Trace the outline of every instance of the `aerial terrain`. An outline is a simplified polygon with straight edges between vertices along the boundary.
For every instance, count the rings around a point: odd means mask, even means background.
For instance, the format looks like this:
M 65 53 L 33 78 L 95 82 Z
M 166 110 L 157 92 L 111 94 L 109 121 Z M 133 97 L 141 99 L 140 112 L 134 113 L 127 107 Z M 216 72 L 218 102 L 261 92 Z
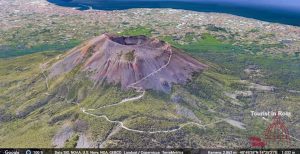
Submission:
M 281 117 L 289 131 L 289 145 L 268 142 L 267 147 L 300 147 L 300 27 L 257 20 L 223 13 L 199 12 L 166 8 L 158 9 L 137 8 L 133 9 L 105 11 L 89 9 L 84 10 L 56 5 L 45 0 L 0 0 L 0 147 L 83 148 L 91 147 L 110 148 L 223 148 L 252 147 L 248 139 L 254 136 L 264 138 L 264 133 L 272 120 L 272 116 L 261 116 L 252 114 L 266 111 L 291 113 Z

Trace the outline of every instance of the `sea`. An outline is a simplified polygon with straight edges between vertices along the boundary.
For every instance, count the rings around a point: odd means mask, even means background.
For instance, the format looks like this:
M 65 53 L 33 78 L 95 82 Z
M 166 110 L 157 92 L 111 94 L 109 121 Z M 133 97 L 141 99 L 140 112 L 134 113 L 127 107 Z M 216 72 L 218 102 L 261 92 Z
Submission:
M 296 26 L 300 26 L 300 0 L 47 0 L 50 2 L 60 6 L 69 7 L 75 8 L 81 10 L 86 10 L 90 9 L 99 10 L 123 10 L 137 8 L 168 8 L 188 10 L 202 12 L 210 12 L 225 13 L 244 17 L 249 18 L 257 19 L 263 21 L 278 23 Z

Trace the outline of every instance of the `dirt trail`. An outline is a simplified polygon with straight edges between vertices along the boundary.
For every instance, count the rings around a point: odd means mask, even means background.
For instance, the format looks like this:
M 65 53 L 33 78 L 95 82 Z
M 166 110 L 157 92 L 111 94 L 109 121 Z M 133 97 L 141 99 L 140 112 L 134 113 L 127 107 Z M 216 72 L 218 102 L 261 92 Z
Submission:
M 117 103 L 109 105 L 103 106 L 99 108 L 98 109 L 101 109 L 110 107 L 115 106 L 128 102 L 137 100 L 142 98 L 145 94 L 145 90 L 141 87 L 135 86 L 135 85 L 157 73 L 169 65 L 170 62 L 173 54 L 171 49 L 170 51 L 170 55 L 167 63 L 158 69 L 154 71 L 146 76 L 135 82 L 129 85 L 128 84 L 128 88 L 132 88 L 136 90 L 136 92 L 141 93 L 141 95 L 129 98 L 126 98 Z M 96 117 L 103 118 L 107 121 L 111 123 L 116 123 L 120 125 L 120 127 L 126 130 L 141 133 L 145 133 L 146 131 L 137 130 L 128 128 L 129 127 L 124 126 L 124 123 L 120 121 L 115 121 L 111 120 L 105 115 L 97 115 L 87 112 L 88 111 L 92 111 L 97 109 L 94 109 L 87 109 L 81 108 L 81 111 L 86 114 L 89 115 Z M 149 133 L 168 132 L 170 131 L 155 131 L 153 132 L 147 132 Z M 177 129 L 175 130 L 181 129 L 181 127 L 180 127 Z
M 214 122 L 204 125 L 194 122 L 188 122 L 179 126 L 178 128 L 168 130 L 150 131 L 145 131 L 133 129 L 126 127 L 122 121 L 117 121 L 111 120 L 105 115 L 97 115 L 86 111 L 93 111 L 97 109 L 94 109 L 87 109 L 81 108 L 81 111 L 86 114 L 92 116 L 100 118 L 104 118 L 107 121 L 111 123 L 115 123 L 119 125 L 122 128 L 126 130 L 138 133 L 147 133 L 151 134 L 158 133 L 167 133 L 174 132 L 180 130 L 184 127 L 189 125 L 193 125 L 197 126 L 201 128 L 205 128 L 206 126 L 211 125 L 224 121 L 224 119 Z M 137 100 L 142 98 L 145 94 L 145 90 L 141 87 L 135 86 L 137 84 L 148 78 L 153 75 L 157 73 L 168 66 L 171 60 L 173 52 L 170 50 L 170 55 L 167 63 L 158 69 L 149 74 L 141 79 L 129 85 L 128 84 L 128 88 L 132 88 L 136 90 L 138 92 L 142 94 L 131 98 L 126 98 L 117 103 L 110 105 L 103 106 L 99 108 L 98 109 L 101 109 L 119 105 L 124 103 Z
M 168 130 L 150 131 L 145 131 L 133 129 L 126 127 L 122 121 L 117 121 L 111 120 L 105 115 L 98 115 L 88 112 L 89 111 L 93 111 L 97 109 L 94 109 L 90 109 L 80 108 L 81 111 L 85 114 L 96 117 L 100 118 L 104 118 L 107 121 L 111 123 L 115 123 L 119 125 L 119 127 L 124 129 L 130 131 L 138 133 L 147 133 L 151 134 L 158 133 L 167 133 L 174 132 L 180 130 L 184 127 L 189 125 L 193 125 L 197 126 L 201 128 L 205 128 L 206 126 L 211 125 L 224 121 L 226 119 L 224 119 L 214 122 L 204 125 L 194 122 L 188 122 L 181 125 L 177 128 Z M 172 58 L 173 54 L 172 50 L 168 50 L 170 53 L 170 55 L 166 64 L 137 81 L 128 85 L 127 88 L 132 88 L 136 90 L 136 92 L 141 93 L 140 95 L 134 97 L 126 98 L 117 103 L 109 105 L 103 106 L 99 108 L 98 109 L 102 109 L 111 107 L 115 106 L 120 105 L 127 102 L 134 101 L 141 99 L 145 94 L 147 92 L 141 87 L 135 85 L 145 80 L 159 72 L 165 68 L 169 65 Z M 42 71 L 43 74 L 44 72 L 44 68 L 42 67 L 40 67 Z M 47 78 L 48 77 L 45 77 L 46 81 L 47 86 L 48 85 Z M 78 106 L 80 105 L 78 104 L 77 104 Z

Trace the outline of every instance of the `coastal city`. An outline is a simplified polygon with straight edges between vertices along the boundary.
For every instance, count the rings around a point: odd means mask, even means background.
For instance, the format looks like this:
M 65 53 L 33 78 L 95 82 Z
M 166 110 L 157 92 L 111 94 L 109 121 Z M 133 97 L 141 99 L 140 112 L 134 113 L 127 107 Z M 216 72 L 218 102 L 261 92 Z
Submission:
M 232 41 L 239 45 L 243 45 L 260 44 L 270 46 L 266 50 L 271 53 L 275 53 L 294 54 L 299 51 L 300 29 L 296 27 L 277 24 L 272 24 L 265 22 L 231 15 L 216 13 L 204 13 L 180 10 L 166 9 L 134 9 L 123 11 L 108 11 L 88 10 L 84 11 L 56 6 L 44 0 L 36 0 L 32 1 L 18 0 L 7 1 L 1 0 L 0 5 L 3 6 L 1 10 L 1 16 L 0 27 L 1 25 L 0 38 L 1 48 L 6 48 L 12 45 L 13 40 L 19 40 L 18 44 L 24 45 L 26 47 L 31 47 L 40 44 L 63 44 L 71 40 L 76 40 L 81 41 L 98 35 L 104 32 L 120 32 L 126 28 L 140 26 L 146 27 L 151 30 L 152 36 L 165 35 L 170 35 L 180 39 L 188 33 L 193 33 L 198 36 L 204 33 L 207 33 L 209 28 L 221 29 L 212 32 L 215 36 Z M 28 39 L 31 35 L 36 35 L 35 39 Z M 162 18 L 165 20 L 160 20 Z

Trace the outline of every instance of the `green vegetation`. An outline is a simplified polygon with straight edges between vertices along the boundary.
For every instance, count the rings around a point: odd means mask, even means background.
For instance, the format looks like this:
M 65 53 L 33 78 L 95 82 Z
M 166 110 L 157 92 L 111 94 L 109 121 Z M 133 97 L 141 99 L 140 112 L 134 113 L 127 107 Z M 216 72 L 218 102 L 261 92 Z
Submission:
M 133 145 L 137 147 L 148 146 L 169 146 L 180 147 L 188 145 L 192 147 L 209 146 L 212 142 L 235 147 L 241 145 L 242 141 L 251 135 L 262 133 L 266 125 L 263 120 L 251 118 L 250 113 L 253 109 L 253 101 L 256 107 L 266 109 L 270 106 L 281 108 L 287 108 L 292 112 L 296 114 L 298 110 L 299 95 L 291 94 L 286 91 L 261 91 L 249 88 L 249 84 L 240 82 L 241 79 L 262 84 L 273 85 L 283 89 L 300 89 L 299 58 L 285 55 L 275 55 L 261 54 L 260 50 L 272 45 L 242 46 L 236 45 L 227 40 L 221 40 L 211 34 L 206 33 L 199 37 L 195 33 L 190 33 L 178 41 L 170 36 L 161 37 L 166 41 L 187 52 L 201 61 L 209 65 L 209 69 L 200 74 L 194 74 L 193 79 L 185 85 L 174 85 L 170 94 L 148 90 L 142 99 L 103 109 L 98 109 L 103 106 L 120 102 L 122 99 L 139 95 L 133 90 L 125 91 L 121 89 L 120 85 L 111 85 L 104 82 L 94 86 L 93 82 L 78 73 L 80 66 L 70 72 L 57 78 L 49 80 L 49 89 L 47 90 L 44 76 L 41 74 L 40 64 L 47 62 L 54 63 L 59 52 L 43 52 L 17 57 L 6 58 L 0 61 L 0 137 L 1 147 L 10 147 L 18 143 L 18 147 L 49 147 L 53 144 L 52 139 L 66 122 L 71 125 L 75 133 L 66 141 L 64 146 L 69 148 L 76 147 L 80 133 L 87 134 L 92 140 L 102 142 L 106 140 L 108 135 L 115 129 L 116 124 L 110 123 L 103 118 L 99 118 L 84 114 L 80 111 L 81 107 L 96 109 L 88 112 L 98 115 L 106 114 L 109 119 L 123 121 L 126 126 L 132 129 L 151 131 L 175 129 L 189 121 L 199 120 L 203 124 L 209 124 L 224 118 L 235 116 L 242 116 L 247 129 L 246 131 L 233 126 L 225 122 L 209 125 L 205 129 L 194 126 L 188 126 L 178 131 L 170 133 L 152 134 L 135 133 L 122 129 L 108 140 L 107 145 L 112 147 L 117 146 L 127 147 Z M 254 81 L 243 70 L 249 66 L 255 66 L 259 69 L 262 76 L 256 77 Z M 128 35 L 135 34 L 152 34 L 145 28 L 141 27 L 125 31 Z M 225 94 L 233 94 L 237 91 L 250 91 L 254 92 L 253 96 L 246 96 L 230 97 Z M 134 59 L 134 52 L 130 52 L 124 57 L 130 61 Z M 235 138 L 231 143 L 226 140 L 227 136 Z M 75 128 L 84 128 L 76 131 Z M 295 115 L 294 120 L 300 115 Z M 283 100 L 281 96 L 287 96 Z M 298 131 L 292 130 L 293 134 Z M 253 128 L 250 132 L 248 128 Z M 207 142 L 208 137 L 211 142 Z
M 196 39 L 195 40 L 196 36 L 187 35 L 184 39 L 190 41 L 184 44 L 180 44 L 169 36 L 163 37 L 162 39 L 170 43 L 176 47 L 182 49 L 187 52 L 193 55 L 198 57 L 198 56 L 211 62 L 219 65 L 221 71 L 225 73 L 240 77 L 241 79 L 245 79 L 244 69 L 251 65 L 256 65 L 262 70 L 263 76 L 259 78 L 257 78 L 255 82 L 259 82 L 262 84 L 273 85 L 279 87 L 290 89 L 300 90 L 299 78 L 300 74 L 300 65 L 299 58 L 294 56 L 281 55 L 259 54 L 259 52 L 266 48 L 273 46 L 281 47 L 281 44 L 275 45 L 261 45 L 243 46 L 233 45 L 232 43 L 224 41 L 220 41 L 213 36 L 209 34 L 204 34 L 200 39 Z
M 149 116 L 147 117 L 156 118 L 163 118 L 171 120 L 171 119 L 175 120 L 178 118 L 172 111 L 173 106 L 170 104 L 171 105 L 166 105 L 164 101 L 161 100 L 150 94 L 148 95 L 138 101 L 134 102 L 130 102 L 117 106 L 109 108 L 92 111 L 96 114 L 101 113 L 108 115 L 109 115 L 110 119 L 119 120 L 121 121 L 129 118 L 129 119 L 134 117 L 136 118 L 140 115 Z M 98 101 L 93 103 L 95 104 L 93 105 L 97 105 Z M 116 103 L 117 102 L 113 102 L 112 104 Z
M 213 36 L 207 33 L 204 33 L 200 39 L 195 36 L 190 34 L 185 36 L 183 39 L 184 41 L 185 39 L 185 44 L 179 44 L 178 42 L 174 41 L 172 37 L 168 36 L 162 37 L 161 39 L 165 41 L 170 43 L 176 47 L 193 53 L 204 52 L 234 52 L 238 51 L 239 47 L 232 45 L 231 43 L 223 42 L 217 39 Z
M 140 35 L 151 36 L 152 29 L 141 26 L 136 27 L 127 29 L 126 29 L 120 33 L 119 34 L 119 35 L 130 36 L 136 36 Z
M 70 139 L 67 140 L 64 146 L 64 148 L 76 148 L 78 139 L 79 139 L 79 135 L 77 134 L 73 134 Z
M 52 44 L 42 44 L 34 46 L 29 48 L 27 47 L 19 48 L 11 46 L 6 49 L 0 51 L 0 58 L 6 58 L 20 56 L 34 53 L 48 51 L 58 51 L 60 52 L 65 51 L 74 47 L 81 43 L 81 41 L 77 40 L 72 40 L 67 43 L 63 44 L 56 43 Z
M 54 127 L 49 126 L 44 122 L 40 118 L 39 120 L 34 122 L 35 121 L 29 119 L 23 120 L 19 119 L 21 120 L 11 121 L 8 123 L 1 124 L 0 131 L 1 137 L 0 142 L 1 140 L 1 144 L 0 147 L 31 147 L 33 146 L 38 148 L 49 147 L 51 144 L 51 140 L 56 128 Z
M 290 57 L 274 57 L 266 55 L 253 55 L 246 53 L 227 53 L 211 52 L 207 54 L 203 52 L 199 52 L 196 54 L 220 65 L 224 69 L 229 71 L 225 71 L 233 75 L 238 76 L 243 79 L 248 79 L 245 78 L 244 69 L 251 65 L 257 65 L 261 70 L 262 76 L 255 80 L 263 84 L 272 85 L 279 87 L 290 89 L 300 89 L 299 79 L 298 78 L 300 75 L 300 69 L 299 71 L 300 66 L 299 59 L 294 59 Z
M 262 136 L 268 122 L 250 115 L 250 111 L 257 110 L 270 110 L 279 109 L 292 112 L 292 117 L 284 119 L 291 135 L 296 136 L 300 133 L 299 125 L 300 79 L 300 51 L 292 51 L 299 48 L 299 42 L 293 41 L 297 36 L 281 34 L 293 34 L 294 27 L 285 29 L 283 25 L 273 32 L 269 33 L 259 26 L 253 26 L 256 22 L 248 21 L 243 19 L 244 24 L 250 24 L 240 29 L 212 20 L 217 18 L 211 18 L 207 20 L 201 15 L 189 15 L 184 11 L 177 11 L 169 13 L 155 10 L 133 10 L 108 13 L 87 13 L 60 13 L 64 11 L 41 13 L 31 13 L 9 2 L 3 7 L 5 12 L 1 22 L 3 26 L 0 31 L 0 148 L 14 147 L 25 148 L 29 147 L 46 148 L 53 146 L 53 138 L 67 124 L 74 134 L 65 142 L 64 146 L 69 148 L 76 147 L 80 136 L 85 135 L 91 144 L 98 146 L 106 140 L 106 147 L 127 148 L 134 148 L 147 147 L 151 148 L 164 147 L 184 148 L 230 147 L 234 148 L 248 146 L 248 138 L 253 135 Z M 125 91 L 118 85 L 110 85 L 103 82 L 95 86 L 93 82 L 78 73 L 81 67 L 77 67 L 71 72 L 53 79 L 49 79 L 49 88 L 46 87 L 46 81 L 47 71 L 43 72 L 40 66 L 48 61 L 50 66 L 57 61 L 58 55 L 76 46 L 81 42 L 104 33 L 115 33 L 121 31 L 120 35 L 132 36 L 137 35 L 155 36 L 164 40 L 181 49 L 210 67 L 201 74 L 195 74 L 192 80 L 185 85 L 173 85 L 171 92 L 167 94 L 160 92 L 148 90 L 142 99 L 103 109 L 98 109 L 103 106 L 116 103 L 125 98 L 136 96 L 140 94 L 133 90 Z M 111 120 L 121 120 L 128 128 L 150 131 L 174 129 L 188 121 L 199 121 L 203 126 L 227 117 L 245 123 L 246 130 L 240 129 L 225 122 L 216 123 L 202 128 L 195 126 L 187 126 L 176 132 L 152 134 L 132 132 L 124 129 L 116 130 L 117 124 L 108 122 L 103 118 L 91 116 L 81 112 L 81 108 L 91 108 L 96 110 L 90 112 L 99 115 L 106 114 Z M 275 85 L 278 89 L 271 91 L 258 90 L 249 86 L 249 82 L 264 85 Z M 175 21 L 178 16 L 203 19 L 202 23 Z M 131 62 L 134 58 L 134 54 L 130 53 L 124 57 Z M 239 95 L 238 92 L 253 93 L 248 96 Z M 292 141 L 292 146 L 299 147 L 299 142 Z M 8 7 L 20 8 L 18 12 Z M 239 22 L 237 18 L 232 18 L 232 22 Z M 250 74 L 243 70 L 250 69 Z M 257 28 L 245 30 L 252 26 Z M 205 25 L 209 20 L 212 24 Z M 244 79 L 248 82 L 239 82 Z M 141 25 L 136 27 L 138 21 Z M 88 52 L 93 52 L 91 47 Z M 299 90 L 293 92 L 287 90 Z

